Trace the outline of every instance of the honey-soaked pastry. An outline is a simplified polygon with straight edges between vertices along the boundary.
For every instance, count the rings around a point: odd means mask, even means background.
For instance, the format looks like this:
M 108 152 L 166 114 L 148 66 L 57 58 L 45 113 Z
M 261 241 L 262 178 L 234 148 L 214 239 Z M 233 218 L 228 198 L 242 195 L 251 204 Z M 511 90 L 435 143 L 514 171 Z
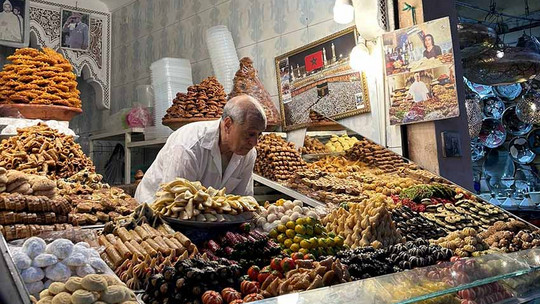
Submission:
M 80 93 L 77 89 L 76 75 L 72 73 L 72 65 L 60 54 L 51 49 L 45 48 L 41 51 L 30 49 L 19 49 L 12 55 L 8 57 L 12 63 L 4 66 L 0 79 L 0 103 L 17 103 L 40 104 L 50 104 L 81 108 Z M 18 93 L 37 89 L 45 91 L 49 95 L 23 94 Z M 61 92 L 70 93 L 70 96 L 56 96 Z

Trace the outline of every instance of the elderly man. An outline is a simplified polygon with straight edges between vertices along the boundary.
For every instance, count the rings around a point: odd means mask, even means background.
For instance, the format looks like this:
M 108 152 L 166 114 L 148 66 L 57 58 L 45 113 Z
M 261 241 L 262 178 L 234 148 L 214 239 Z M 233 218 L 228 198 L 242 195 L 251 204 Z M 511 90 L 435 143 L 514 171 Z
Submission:
M 21 29 L 18 17 L 13 13 L 13 7 L 10 0 L 4 1 L 2 6 L 3 10 L 0 13 L 0 39 L 9 41 L 22 42 L 23 37 L 21 33 Z
M 151 202 L 160 184 L 168 182 L 177 177 L 181 177 L 193 181 L 200 181 L 204 186 L 218 188 L 226 187 L 228 193 L 243 195 L 253 195 L 252 173 L 256 157 L 255 147 L 259 136 L 266 127 L 266 116 L 264 110 L 258 101 L 250 96 L 242 95 L 233 98 L 227 102 L 224 108 L 222 117 L 219 121 L 197 122 L 189 124 L 177 130 L 171 135 L 153 163 L 144 176 L 136 191 L 135 198 L 140 202 Z
M 63 27 L 63 32 L 68 34 L 66 38 L 65 44 L 70 48 L 77 49 L 87 49 L 89 41 L 89 29 L 88 25 L 82 22 L 82 14 L 77 12 L 73 12 L 71 16 L 67 19 Z

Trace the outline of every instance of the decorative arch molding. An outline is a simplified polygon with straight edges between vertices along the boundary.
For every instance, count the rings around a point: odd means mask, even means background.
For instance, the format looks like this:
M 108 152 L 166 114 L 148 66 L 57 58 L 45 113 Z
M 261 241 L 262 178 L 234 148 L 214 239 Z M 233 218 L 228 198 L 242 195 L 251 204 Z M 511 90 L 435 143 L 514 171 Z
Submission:
M 110 84 L 111 74 L 111 40 L 110 36 L 111 32 L 111 16 L 110 12 L 92 10 L 60 3 L 42 0 L 30 0 L 30 29 L 31 41 L 35 42 L 39 47 L 48 47 L 54 49 L 59 52 L 72 63 L 75 72 L 77 76 L 82 76 L 96 91 L 96 106 L 100 109 L 110 109 L 111 88 Z M 90 39 L 88 51 L 81 51 L 61 48 L 61 15 L 62 9 L 74 10 L 90 14 Z

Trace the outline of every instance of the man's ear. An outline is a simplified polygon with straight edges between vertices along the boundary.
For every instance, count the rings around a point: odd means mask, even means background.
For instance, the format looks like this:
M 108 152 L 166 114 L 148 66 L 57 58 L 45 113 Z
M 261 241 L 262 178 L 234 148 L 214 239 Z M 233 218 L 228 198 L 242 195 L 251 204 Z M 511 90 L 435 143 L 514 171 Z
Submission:
M 226 131 L 230 131 L 231 127 L 232 127 L 233 123 L 232 119 L 230 117 L 226 117 L 224 120 L 224 127 Z

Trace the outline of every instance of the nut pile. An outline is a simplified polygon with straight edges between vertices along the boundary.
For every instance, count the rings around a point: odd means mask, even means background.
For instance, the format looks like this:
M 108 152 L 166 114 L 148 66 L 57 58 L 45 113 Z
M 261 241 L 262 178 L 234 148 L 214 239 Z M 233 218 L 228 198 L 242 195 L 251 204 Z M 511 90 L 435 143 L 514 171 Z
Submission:
M 465 257 L 476 256 L 481 252 L 489 249 L 489 247 L 478 234 L 476 229 L 469 227 L 462 230 L 458 231 L 451 232 L 448 236 L 440 238 L 436 240 L 432 241 L 432 243 L 437 244 L 442 247 L 447 248 L 453 251 L 455 255 L 461 257 Z
M 327 147 L 321 142 L 316 138 L 313 138 L 309 136 L 305 136 L 304 144 L 300 151 L 303 154 L 316 154 L 327 153 L 328 151 Z
M 322 222 L 326 227 L 327 231 L 332 232 L 345 238 L 345 244 L 352 248 L 359 247 L 372 246 L 376 248 L 386 247 L 395 244 L 404 242 L 405 240 L 397 229 L 389 211 L 386 206 L 392 204 L 387 200 L 392 200 L 382 195 L 380 195 L 356 204 L 349 204 L 349 211 L 341 207 L 336 209 L 323 218 Z
M 199 84 L 188 87 L 187 93 L 177 93 L 172 105 L 167 111 L 164 120 L 176 118 L 188 118 L 192 119 L 203 118 L 218 118 L 222 116 L 223 108 L 227 101 L 226 98 L 226 94 L 223 87 L 215 77 L 208 77 Z
M 69 177 L 82 170 L 87 169 L 91 172 L 95 171 L 92 161 L 84 154 L 79 144 L 75 143 L 73 137 L 64 135 L 42 123 L 37 124 L 39 125 L 18 129 L 18 134 L 2 141 L 0 145 L 0 167 L 21 171 L 27 173 L 45 175 L 53 179 Z
M 56 183 L 43 176 L 28 174 L 14 170 L 6 170 L 0 166 L 0 192 L 17 193 L 25 195 L 44 196 L 52 199 L 56 194 Z
M 22 48 L 15 51 L 13 55 L 6 57 L 13 63 L 4 65 L 3 70 L 0 74 L 0 103 L 14 103 L 56 105 L 81 108 L 81 101 L 79 97 L 80 92 L 77 89 L 76 75 L 72 72 L 72 67 L 69 61 L 60 54 L 49 48 L 45 48 L 41 51 L 30 48 Z
M 253 197 L 245 196 L 229 195 L 225 194 L 225 188 L 218 190 L 211 187 L 207 188 L 203 186 L 200 182 L 191 182 L 182 178 L 178 178 L 173 181 L 162 185 L 156 195 L 156 200 L 151 204 L 151 208 L 155 211 L 165 216 L 176 218 L 183 220 L 192 220 L 204 222 L 217 222 L 232 221 L 240 219 L 248 219 L 254 215 L 250 213 L 257 210 L 259 206 Z
M 325 144 L 329 151 L 334 152 L 343 152 L 348 150 L 359 140 L 355 137 L 349 137 L 349 136 L 345 134 L 341 136 L 333 135 L 332 136 L 329 141 Z
M 75 225 L 93 225 L 99 222 L 105 223 L 118 217 L 129 214 L 139 205 L 135 199 L 128 195 L 120 188 L 113 187 L 109 189 L 94 190 L 92 194 L 84 195 L 76 195 L 66 196 L 69 202 L 73 205 L 74 209 L 69 216 L 69 222 Z
M 87 169 L 84 169 L 69 177 L 64 179 L 57 180 L 58 193 L 63 196 L 77 195 L 86 194 L 92 194 L 95 190 L 106 189 L 110 187 L 109 185 L 101 182 L 103 177 L 99 174 L 92 172 Z
M 363 139 L 362 139 L 346 152 L 346 157 L 352 160 L 359 160 L 371 166 L 374 166 L 386 172 L 394 172 L 407 166 L 407 164 L 403 161 L 402 157 L 383 147 Z
M 537 231 L 531 231 L 529 226 L 522 222 L 516 220 L 512 220 L 508 222 L 497 221 L 485 231 L 481 232 L 479 235 L 490 247 L 500 249 L 506 252 L 514 252 L 540 246 L 540 233 Z
M 454 189 L 447 185 L 436 183 L 432 183 L 426 184 L 415 185 L 402 190 L 400 194 L 400 198 L 404 199 L 408 199 L 415 202 L 419 203 L 425 199 L 439 198 L 444 199 L 453 199 L 456 194 Z
M 261 136 L 256 147 L 257 151 L 257 157 L 254 169 L 254 172 L 272 180 L 279 181 L 287 180 L 294 175 L 295 172 L 301 169 L 305 168 L 306 164 L 298 152 L 295 148 L 293 143 L 288 142 L 275 133 L 272 133 Z
M 54 303 L 75 303 L 79 304 L 86 303 L 94 303 L 99 300 L 100 303 L 137 303 L 135 294 L 115 277 L 111 275 L 90 274 L 82 278 L 80 277 L 72 277 L 64 283 L 58 282 L 52 284 L 46 289 L 40 293 L 40 297 L 39 304 Z
M 446 236 L 446 232 L 434 223 L 420 216 L 420 214 L 412 210 L 406 206 L 392 210 L 392 218 L 401 234 L 405 236 L 409 241 L 418 239 L 416 238 L 427 239 L 435 239 L 441 237 Z

